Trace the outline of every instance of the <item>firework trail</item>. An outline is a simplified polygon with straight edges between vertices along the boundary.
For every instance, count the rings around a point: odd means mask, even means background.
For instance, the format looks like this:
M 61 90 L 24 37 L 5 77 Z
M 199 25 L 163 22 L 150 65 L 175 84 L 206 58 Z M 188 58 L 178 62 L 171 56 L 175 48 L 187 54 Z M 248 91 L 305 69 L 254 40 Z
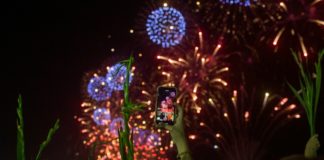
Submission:
M 164 129 L 156 128 L 155 125 L 155 109 L 157 94 L 157 90 L 159 86 L 163 85 L 163 81 L 160 81 L 164 78 L 156 72 L 148 72 L 151 74 L 139 75 L 138 74 L 137 79 L 131 89 L 132 91 L 132 95 L 136 95 L 134 100 L 136 103 L 145 104 L 145 106 L 143 110 L 141 115 L 134 117 L 133 121 L 135 126 L 142 125 L 143 128 L 143 129 L 147 129 L 155 131 L 160 137 L 162 139 L 160 147 L 161 146 L 163 146 L 165 151 L 169 154 L 173 154 L 169 152 L 174 150 L 174 144 L 172 140 L 168 130 Z
M 230 70 L 222 61 L 222 56 L 217 54 L 221 47 L 219 43 L 209 54 L 204 47 L 202 32 L 199 32 L 199 45 L 194 47 L 191 51 L 183 53 L 184 52 L 176 52 L 172 55 L 168 56 L 158 55 L 157 59 L 161 61 L 161 65 L 157 66 L 160 74 L 165 77 L 164 85 L 171 86 L 175 86 L 178 90 L 177 103 L 184 107 L 187 117 L 185 117 L 186 126 L 187 125 L 191 127 L 199 125 L 197 119 L 208 115 L 208 107 L 212 105 L 220 105 L 222 100 L 221 92 L 225 90 L 227 83 L 222 77 Z M 186 118 L 191 117 L 190 120 Z
M 286 0 L 282 1 L 270 2 L 266 5 L 269 11 L 272 11 L 269 15 L 273 21 L 269 34 L 263 34 L 260 39 L 261 41 L 266 40 L 274 46 L 276 53 L 279 49 L 286 48 L 291 48 L 298 51 L 298 52 L 305 57 L 309 56 L 309 54 L 316 54 L 320 50 L 323 45 L 324 39 L 322 35 L 324 34 L 324 20 L 323 13 L 324 1 L 320 0 L 313 0 L 309 1 L 299 0 Z
M 189 1 L 193 9 L 193 12 L 198 13 L 199 17 L 201 17 L 202 24 L 211 32 L 209 33 L 213 38 L 218 37 L 224 37 L 227 41 L 232 42 L 236 44 L 241 44 L 251 40 L 261 32 L 265 30 L 268 23 L 268 17 L 263 12 L 264 4 L 257 0 L 222 0 L 216 1 L 203 0 L 199 1 Z
M 233 92 L 232 97 L 228 97 L 228 103 L 226 106 L 211 108 L 209 111 L 214 114 L 212 117 L 206 118 L 200 122 L 201 126 L 196 133 L 191 134 L 189 137 L 192 141 L 206 141 L 210 147 L 220 150 L 223 158 L 231 160 L 266 159 L 267 155 L 266 148 L 273 135 L 283 126 L 292 120 L 301 118 L 300 111 L 295 104 L 290 103 L 288 98 L 275 95 L 271 95 L 267 92 L 263 93 L 254 89 L 248 91 L 241 87 L 239 91 L 235 90 Z M 199 135 L 203 134 L 198 132 L 203 132 L 204 137 Z

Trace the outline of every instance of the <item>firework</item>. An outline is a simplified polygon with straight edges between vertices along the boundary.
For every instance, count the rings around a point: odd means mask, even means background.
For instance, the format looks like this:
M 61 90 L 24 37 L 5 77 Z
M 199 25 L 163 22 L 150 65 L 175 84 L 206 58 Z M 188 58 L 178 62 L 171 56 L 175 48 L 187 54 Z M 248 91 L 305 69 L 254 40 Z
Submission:
M 125 122 L 124 122 L 123 118 L 119 117 L 115 117 L 117 118 L 113 119 L 109 126 L 110 131 L 114 137 L 118 137 L 118 129 L 122 128 L 124 129 L 123 127 Z
M 221 44 L 217 44 L 211 51 L 210 53 L 206 53 L 208 46 L 203 43 L 203 36 L 201 32 L 199 32 L 199 41 L 198 46 L 194 47 L 192 51 L 188 53 L 187 52 L 183 52 L 179 49 L 174 49 L 170 57 L 158 55 L 157 58 L 156 68 L 151 67 L 145 68 L 145 74 L 141 75 L 133 84 L 133 86 L 137 92 L 132 95 L 137 95 L 135 101 L 147 105 L 144 110 L 146 113 L 134 118 L 135 125 L 147 124 L 147 126 L 153 126 L 155 122 L 154 118 L 155 112 L 154 112 L 157 93 L 157 88 L 164 85 L 169 86 L 175 86 L 178 90 L 178 103 L 185 108 L 186 115 L 185 118 L 185 122 L 189 129 L 190 130 L 195 130 L 199 125 L 197 120 L 209 116 L 208 109 L 210 100 L 215 105 L 221 105 L 220 102 L 222 98 L 220 93 L 226 88 L 227 84 L 223 77 L 229 69 L 222 60 L 223 58 L 220 53 L 221 48 Z M 157 131 L 163 140 L 161 145 L 166 147 L 166 151 L 174 149 L 174 145 L 167 130 L 158 129 Z M 163 55 L 167 55 L 169 54 L 164 52 Z
M 321 10 L 323 9 L 324 1 L 320 0 L 307 1 L 299 0 L 295 1 L 289 0 L 282 1 L 268 4 L 268 10 L 272 10 L 271 16 L 274 21 L 268 36 L 265 34 L 261 36 L 260 40 L 265 40 L 269 39 L 269 43 L 271 43 L 275 48 L 275 53 L 281 48 L 291 48 L 300 52 L 305 58 L 311 53 L 317 53 L 318 49 L 319 51 L 323 45 L 323 31 L 324 21 Z
M 161 146 L 161 138 L 158 134 L 154 133 L 149 132 L 151 131 L 139 129 L 137 128 L 134 132 L 136 133 L 134 139 L 135 137 L 135 146 L 139 146 L 135 150 L 142 151 L 142 155 L 138 153 L 141 153 L 139 152 L 135 153 L 135 156 L 139 159 L 147 159 L 147 157 L 151 157 L 151 159 L 162 159 L 160 160 L 167 159 L 168 158 L 161 158 L 161 154 L 162 156 L 166 154 L 165 150 L 167 150 L 167 148 L 164 148 L 157 152 L 154 151 L 156 147 Z
M 96 106 L 90 103 L 85 102 L 81 105 L 84 111 L 84 115 L 77 118 L 82 128 L 81 132 L 84 136 L 84 140 L 83 142 L 87 147 L 92 148 L 97 159 L 114 159 L 118 160 L 121 158 L 119 152 L 118 133 L 118 129 L 123 126 L 124 121 L 120 116 L 120 110 L 113 107 L 111 102 L 107 103 L 106 110 L 105 108 L 107 114 L 110 108 L 115 110 L 109 113 L 112 115 L 112 120 L 100 121 L 103 122 L 98 125 L 98 123 L 95 116 L 89 116 L 93 112 L 97 112 Z M 135 153 L 135 159 L 156 159 L 155 155 L 159 155 L 157 159 L 162 160 L 166 159 L 166 150 L 169 148 L 162 147 L 162 139 L 160 135 L 154 131 L 150 130 L 141 129 L 140 127 L 136 127 L 130 126 L 134 137 Z M 103 111 L 105 109 L 99 108 Z M 134 122 L 129 123 L 133 124 Z M 117 102 L 118 104 L 121 102 Z
M 224 37 L 227 41 L 236 43 L 241 45 L 241 44 L 253 39 L 257 35 L 264 30 L 267 23 L 267 18 L 264 14 L 263 5 L 260 1 L 240 0 L 224 0 L 214 1 L 202 0 L 200 1 L 190 1 L 191 5 L 193 5 L 194 11 L 200 15 L 202 23 L 210 30 L 210 34 L 213 38 L 216 37 Z
M 107 82 L 109 87 L 114 90 L 123 90 L 123 85 L 126 78 L 126 74 L 127 70 L 125 66 L 119 63 L 107 68 L 108 70 L 106 77 L 106 82 Z M 130 75 L 129 82 L 133 81 L 132 80 L 132 74 L 133 76 L 132 72 Z
M 108 99 L 110 96 L 112 91 L 110 87 L 108 86 L 106 81 L 104 77 L 99 76 L 96 74 L 94 74 L 94 77 L 90 79 L 90 80 L 87 87 L 87 91 L 90 97 L 95 100 L 98 101 L 102 101 Z
M 220 0 L 221 3 L 232 5 L 248 6 L 250 6 L 251 5 L 250 0 L 242 0 L 244 1 L 240 0 Z
M 111 119 L 109 118 L 111 118 L 109 110 L 105 108 L 96 108 L 98 109 L 94 110 L 93 114 L 93 118 L 94 122 L 98 125 L 107 125 Z
M 220 93 L 226 89 L 227 83 L 223 78 L 226 73 L 229 69 L 222 60 L 221 54 L 217 54 L 221 48 L 220 43 L 210 52 L 206 51 L 208 47 L 204 47 L 202 32 L 199 32 L 199 45 L 194 47 L 191 52 L 181 53 L 177 52 L 167 57 L 167 56 L 158 55 L 157 59 L 161 61 L 161 65 L 157 66 L 160 74 L 165 77 L 164 85 L 175 86 L 178 90 L 177 103 L 184 107 L 187 117 L 192 117 L 186 121 L 189 127 L 199 126 L 196 120 L 202 116 L 208 116 L 208 106 L 210 102 L 216 105 L 220 105 L 222 97 Z
M 97 159 L 120 159 L 116 130 L 116 127 L 110 127 L 113 120 L 115 123 L 115 118 L 118 118 L 120 111 L 119 106 L 123 105 L 122 104 L 122 100 L 117 100 L 118 95 L 112 94 L 110 98 L 104 102 L 99 103 L 98 105 L 96 101 L 92 102 L 88 102 L 86 101 L 81 104 L 82 115 L 76 118 L 80 124 L 81 128 L 81 133 L 83 136 L 83 144 L 88 148 L 92 148 L 93 152 L 93 156 Z M 116 101 L 110 101 L 114 99 Z
M 163 6 L 151 12 L 151 13 L 148 17 L 146 23 L 146 30 L 149 37 L 152 42 L 156 44 L 160 45 L 164 48 L 168 48 L 172 46 L 174 46 L 180 43 L 182 39 L 185 34 L 186 27 L 186 23 L 182 13 L 175 9 L 176 8 L 170 7 L 166 4 L 168 3 L 164 3 Z
M 144 130 L 151 130 L 158 134 L 162 140 L 160 145 L 158 145 L 162 147 L 161 149 L 167 153 L 175 149 L 168 130 L 164 129 L 160 129 L 155 127 L 155 107 L 157 95 L 157 88 L 162 85 L 163 85 L 163 80 L 162 82 L 163 77 L 161 76 L 156 72 L 149 72 L 152 74 L 138 76 L 137 79 L 136 85 L 134 85 L 132 89 L 133 93 L 133 95 L 137 95 L 134 101 L 141 104 L 145 104 L 145 106 L 142 111 L 140 115 L 133 117 L 132 121 L 134 125 L 135 126 Z M 153 68 L 150 69 L 154 70 Z
M 203 119 L 199 122 L 200 124 L 199 132 L 194 132 L 188 137 L 193 141 L 199 141 L 208 142 L 207 144 L 212 148 L 221 150 L 221 153 L 224 159 L 236 160 L 241 159 L 264 159 L 267 157 L 266 152 L 266 147 L 275 132 L 291 120 L 300 118 L 301 116 L 295 104 L 291 104 L 288 98 L 282 97 L 276 95 L 272 96 L 267 92 L 262 94 L 254 89 L 250 91 L 246 91 L 242 86 L 240 91 L 234 90 L 232 97 L 227 98 L 229 103 L 225 106 L 210 108 L 209 112 L 210 112 L 214 115 L 207 119 Z
M 111 67 L 106 67 L 108 73 L 107 74 L 106 78 L 100 76 L 96 73 L 94 74 L 94 78 L 91 78 L 88 87 L 91 83 L 92 91 L 100 87 L 112 87 L 109 97 L 107 97 L 103 100 L 98 101 L 86 100 L 81 104 L 82 115 L 74 118 L 81 124 L 81 133 L 84 139 L 83 144 L 92 151 L 93 156 L 97 159 L 103 160 L 107 159 L 117 160 L 122 159 L 119 152 L 118 129 L 123 126 L 124 121 L 121 117 L 121 107 L 123 104 L 123 95 L 119 88 L 119 86 L 125 78 L 120 78 L 125 76 L 122 66 L 119 63 Z M 157 155 L 159 155 L 157 159 L 162 160 L 167 159 L 166 152 L 169 147 L 164 147 L 162 143 L 161 144 L 162 138 L 160 132 L 153 130 L 153 126 L 149 126 L 145 122 L 150 120 L 144 119 L 146 116 L 139 113 L 130 118 L 130 122 L 129 125 L 134 137 L 134 141 L 135 159 L 156 159 Z M 134 67 L 132 70 L 132 76 L 135 69 Z M 98 73 L 103 73 L 99 71 Z M 116 82 L 111 82 L 115 80 Z M 120 71 L 122 72 L 115 72 Z

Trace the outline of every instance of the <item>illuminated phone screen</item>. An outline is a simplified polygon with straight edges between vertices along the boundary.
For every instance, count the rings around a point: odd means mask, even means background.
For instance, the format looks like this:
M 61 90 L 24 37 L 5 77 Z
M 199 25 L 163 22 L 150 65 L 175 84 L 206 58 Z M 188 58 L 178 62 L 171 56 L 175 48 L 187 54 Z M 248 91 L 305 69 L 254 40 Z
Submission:
M 158 92 L 157 102 L 156 107 L 156 123 L 166 123 L 170 125 L 173 125 L 174 123 L 175 109 L 174 103 L 176 99 L 176 89 L 171 87 L 159 87 Z

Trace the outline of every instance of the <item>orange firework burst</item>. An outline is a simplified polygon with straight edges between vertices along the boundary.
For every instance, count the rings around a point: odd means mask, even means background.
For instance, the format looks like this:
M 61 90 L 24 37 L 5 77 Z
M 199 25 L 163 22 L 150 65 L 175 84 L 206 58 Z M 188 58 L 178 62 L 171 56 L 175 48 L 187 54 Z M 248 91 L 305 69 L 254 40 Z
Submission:
M 241 87 L 240 91 L 234 90 L 232 96 L 227 98 L 227 105 L 225 106 L 212 108 L 208 111 L 214 115 L 212 117 L 206 118 L 200 121 L 200 132 L 193 133 L 198 138 L 192 139 L 193 142 L 200 141 L 208 142 L 209 147 L 216 149 L 220 149 L 223 159 L 228 159 L 232 160 L 239 159 L 248 159 L 252 157 L 255 159 L 264 159 L 269 155 L 266 155 L 265 148 L 275 133 L 283 126 L 292 120 L 301 118 L 300 110 L 296 106 L 295 104 L 290 103 L 288 98 L 275 95 L 271 95 L 267 92 L 258 92 L 254 89 L 248 91 Z
M 186 124 L 191 127 L 198 126 L 196 119 L 208 114 L 209 107 L 214 107 L 220 105 L 222 100 L 221 92 L 225 90 L 228 83 L 223 78 L 226 73 L 229 69 L 222 60 L 222 55 L 218 53 L 221 48 L 221 44 L 217 44 L 212 52 L 206 53 L 207 48 L 204 47 L 202 32 L 199 32 L 199 45 L 194 47 L 190 52 L 186 53 L 180 52 L 176 52 L 169 56 L 158 55 L 156 58 L 162 62 L 158 67 L 158 69 L 165 78 L 164 85 L 175 86 L 178 90 L 178 94 L 177 103 L 184 107 L 187 117 Z
M 297 50 L 306 58 L 311 52 L 313 54 L 318 52 L 323 45 L 323 31 L 324 22 L 322 9 L 324 5 L 324 1 L 320 0 L 303 1 L 301 0 L 285 0 L 283 1 L 271 2 L 267 4 L 267 8 L 273 12 L 269 15 L 273 21 L 273 25 L 271 25 L 271 33 L 269 36 L 272 44 L 275 48 L 275 52 L 281 48 L 291 48 Z M 261 40 L 265 39 L 266 35 L 262 35 Z
M 137 75 L 134 84 L 131 89 L 133 95 L 136 95 L 134 101 L 141 104 L 145 104 L 145 106 L 141 114 L 133 118 L 133 123 L 135 126 L 142 125 L 145 130 L 146 126 L 148 130 L 154 130 L 159 135 L 162 140 L 160 146 L 163 146 L 165 151 L 167 152 L 174 149 L 174 145 L 172 141 L 168 130 L 162 129 L 158 129 L 155 127 L 155 107 L 157 95 L 157 88 L 164 83 L 161 81 L 162 77 L 158 74 L 154 72 L 150 72 L 150 74 L 145 74 L 147 73 L 146 71 L 144 75 Z

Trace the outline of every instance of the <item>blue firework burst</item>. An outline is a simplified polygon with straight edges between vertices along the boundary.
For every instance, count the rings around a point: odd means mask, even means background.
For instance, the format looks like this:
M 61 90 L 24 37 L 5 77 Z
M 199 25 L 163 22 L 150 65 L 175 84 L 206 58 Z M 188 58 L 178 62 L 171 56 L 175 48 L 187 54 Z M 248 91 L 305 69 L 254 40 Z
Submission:
M 250 0 L 220 0 L 221 3 L 230 4 L 230 5 L 234 4 L 242 6 L 250 6 L 251 4 L 250 5 Z
M 134 134 L 134 140 L 137 146 L 138 145 L 146 145 L 144 144 L 151 146 L 156 146 L 160 143 L 161 137 L 157 134 L 151 132 L 153 131 L 138 128 L 134 128 L 133 131 L 134 133 L 138 133 L 136 134 Z
M 174 8 L 165 6 L 157 9 L 151 12 L 147 19 L 146 26 L 147 33 L 151 41 L 156 44 L 160 45 L 164 48 L 168 48 L 172 46 L 174 46 L 180 43 L 182 39 L 185 34 L 186 27 L 186 23 L 184 18 L 182 14 L 177 10 Z
M 89 82 L 87 87 L 87 91 L 90 97 L 95 100 L 98 101 L 102 101 L 108 99 L 111 95 L 112 90 L 111 89 L 108 85 L 105 78 L 100 76 L 93 76 L 95 77 L 91 78 Z
M 123 90 L 123 85 L 126 79 L 127 70 L 126 66 L 123 65 L 119 63 L 116 64 L 110 68 L 106 76 L 106 82 L 107 82 L 109 87 L 114 90 Z M 130 84 L 132 80 L 132 74 L 130 74 L 129 81 Z
M 159 143 L 160 136 L 158 134 L 152 133 L 147 137 L 146 141 L 148 141 L 145 143 L 152 145 L 153 146 L 157 146 Z
M 109 121 L 110 123 L 111 116 L 109 110 L 105 108 L 96 108 L 98 109 L 94 110 L 93 115 L 93 119 L 96 124 L 101 126 L 106 125 L 108 125 Z
M 124 119 L 120 117 L 116 117 L 118 118 L 113 119 L 109 126 L 109 129 L 112 134 L 116 137 L 118 136 L 118 130 L 119 128 L 123 128 L 124 130 Z

